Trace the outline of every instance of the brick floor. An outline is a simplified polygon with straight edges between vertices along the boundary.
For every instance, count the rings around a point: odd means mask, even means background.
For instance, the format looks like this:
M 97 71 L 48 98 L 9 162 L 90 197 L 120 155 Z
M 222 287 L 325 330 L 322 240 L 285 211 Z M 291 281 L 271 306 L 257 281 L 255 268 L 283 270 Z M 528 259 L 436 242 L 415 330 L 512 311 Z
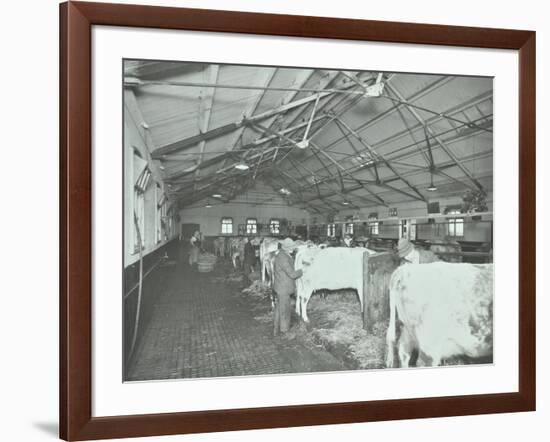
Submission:
M 139 343 L 129 367 L 127 380 L 144 380 L 269 374 L 314 371 L 343 370 L 343 366 L 327 353 L 301 348 L 294 343 L 289 346 L 283 340 L 272 337 L 272 324 L 255 320 L 253 309 L 240 294 L 240 284 L 216 282 L 213 274 L 199 274 L 176 268 L 168 278 L 166 291 L 161 294 L 152 314 L 152 318 Z

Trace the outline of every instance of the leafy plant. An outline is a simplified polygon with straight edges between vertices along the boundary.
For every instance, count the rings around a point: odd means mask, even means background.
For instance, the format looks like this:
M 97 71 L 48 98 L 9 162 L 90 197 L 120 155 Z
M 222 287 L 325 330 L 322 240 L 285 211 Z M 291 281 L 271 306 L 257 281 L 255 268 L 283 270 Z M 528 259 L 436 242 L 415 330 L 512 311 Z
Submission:
M 461 212 L 465 213 L 484 212 L 488 210 L 488 207 L 486 199 L 487 195 L 484 191 L 480 190 L 474 190 L 470 189 L 465 192 L 462 198 L 463 202 Z

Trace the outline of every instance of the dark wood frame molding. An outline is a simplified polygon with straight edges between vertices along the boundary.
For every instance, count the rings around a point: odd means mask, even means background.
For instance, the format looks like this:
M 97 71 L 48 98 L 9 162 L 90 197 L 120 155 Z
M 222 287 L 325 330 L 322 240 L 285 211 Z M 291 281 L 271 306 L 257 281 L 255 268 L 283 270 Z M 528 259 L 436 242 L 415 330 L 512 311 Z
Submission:
M 285 427 L 523 411 L 535 410 L 535 82 L 535 32 L 525 31 L 298 16 L 97 3 L 68 2 L 60 5 L 60 437 L 67 440 L 79 440 Z M 506 49 L 519 51 L 519 214 L 519 347 L 519 392 L 448 397 L 343 403 L 123 416 L 92 417 L 91 266 L 92 239 L 91 123 L 91 29 L 93 25 L 105 25 L 290 36 Z

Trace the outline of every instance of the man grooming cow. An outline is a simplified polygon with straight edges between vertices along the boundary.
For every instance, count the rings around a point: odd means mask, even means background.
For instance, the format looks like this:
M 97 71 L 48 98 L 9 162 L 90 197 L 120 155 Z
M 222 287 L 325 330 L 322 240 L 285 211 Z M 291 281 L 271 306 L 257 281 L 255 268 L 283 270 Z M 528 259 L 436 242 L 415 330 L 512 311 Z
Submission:
M 279 250 L 274 259 L 273 264 L 273 288 L 275 301 L 274 310 L 274 335 L 276 336 L 280 333 L 285 333 L 290 329 L 291 317 L 291 307 L 290 296 L 296 291 L 295 280 L 302 276 L 302 270 L 294 270 L 294 262 L 290 254 L 293 250 L 295 242 L 288 238 L 279 243 Z

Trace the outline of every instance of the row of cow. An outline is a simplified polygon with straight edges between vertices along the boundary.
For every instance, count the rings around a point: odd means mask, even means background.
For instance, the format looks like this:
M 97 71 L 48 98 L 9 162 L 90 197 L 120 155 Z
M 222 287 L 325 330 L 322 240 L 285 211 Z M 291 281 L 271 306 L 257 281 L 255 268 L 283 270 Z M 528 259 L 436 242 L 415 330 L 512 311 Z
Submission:
M 213 241 L 214 254 L 219 257 L 226 257 L 230 258 L 235 269 L 239 268 L 242 264 L 244 259 L 244 251 L 246 242 L 249 241 L 253 247 L 257 248 L 257 255 L 260 262 L 262 277 L 262 281 L 266 282 L 266 276 L 271 274 L 272 262 L 275 253 L 278 249 L 278 245 L 282 240 L 277 238 L 269 237 L 216 237 Z M 310 247 L 314 245 L 313 241 L 292 240 L 286 237 L 285 241 L 291 241 L 295 248 Z M 325 247 L 323 244 L 321 247 Z
M 244 248 L 246 241 L 250 241 L 253 246 L 258 250 L 257 255 L 262 263 L 265 256 L 269 253 L 277 250 L 277 245 L 281 240 L 277 238 L 269 237 L 228 237 L 220 236 L 213 239 L 213 251 L 216 256 L 221 257 L 230 257 L 235 267 L 242 263 L 244 256 Z M 443 261 L 452 262 L 462 262 L 461 254 L 462 250 L 460 243 L 455 241 L 448 241 L 445 243 L 423 243 L 421 246 L 437 254 Z M 316 244 L 323 248 L 336 246 L 331 243 L 323 243 L 297 240 L 296 244 L 301 246 L 305 244 L 309 245 Z M 361 247 L 369 248 L 369 243 L 361 243 Z M 265 268 L 263 268 L 261 273 L 265 274 Z M 377 247 L 371 249 L 379 251 Z
M 257 237 L 225 237 L 221 236 L 214 238 L 213 243 L 214 254 L 219 257 L 226 257 L 230 258 L 235 269 L 239 268 L 243 264 L 244 260 L 245 245 L 248 240 L 254 247 L 258 247 L 265 238 Z
M 216 256 L 221 257 L 230 257 L 235 268 L 242 264 L 244 257 L 244 250 L 246 241 L 250 241 L 253 246 L 258 250 L 257 255 L 260 261 L 262 269 L 262 280 L 265 281 L 265 276 L 268 271 L 268 254 L 277 250 L 277 246 L 281 239 L 270 237 L 225 237 L 222 236 L 213 238 L 213 251 Z M 444 244 L 438 243 L 426 245 L 428 249 L 441 257 L 442 260 L 449 262 L 462 262 L 461 251 L 461 244 L 455 241 L 450 241 Z M 321 248 L 335 247 L 328 243 L 315 243 L 311 241 L 305 241 L 297 240 L 295 244 L 299 247 L 306 245 L 309 247 L 316 244 Z M 368 248 L 367 243 L 364 248 Z
M 419 357 L 425 365 L 437 366 L 446 359 L 458 356 L 469 359 L 486 361 L 492 359 L 493 345 L 493 264 L 452 263 L 440 261 L 429 264 L 406 264 L 397 268 L 391 276 L 389 286 L 390 319 L 386 335 L 387 348 L 386 365 L 392 368 L 395 364 L 395 347 L 397 346 L 398 366 L 415 366 Z M 296 247 L 295 269 L 302 269 L 303 276 L 297 280 L 296 313 L 307 323 L 307 305 L 312 294 L 319 290 L 331 290 L 352 289 L 357 292 L 362 312 L 367 307 L 363 304 L 368 297 L 363 293 L 367 287 L 364 283 L 364 261 L 377 252 L 362 248 L 327 248 L 309 244 L 301 244 Z M 266 247 L 263 255 L 267 264 L 274 251 Z
M 429 264 L 408 264 L 398 267 L 391 276 L 389 287 L 390 318 L 386 336 L 387 348 L 386 363 L 387 367 L 415 365 L 419 357 L 425 365 L 438 365 L 444 360 L 458 355 L 473 358 L 492 359 L 493 325 L 493 264 L 476 265 L 456 262 L 458 257 L 451 256 L 453 262 L 437 262 Z M 302 241 L 294 241 L 295 268 L 302 270 L 303 276 L 296 281 L 296 313 L 308 323 L 307 306 L 310 298 L 316 291 L 352 289 L 357 292 L 362 312 L 365 308 L 364 260 L 377 252 L 364 248 L 330 247 Z M 273 272 L 273 262 L 280 240 L 275 238 L 251 238 L 252 244 L 258 247 L 263 282 L 271 279 Z M 244 253 L 245 238 L 229 238 L 231 257 L 235 266 Z M 457 251 L 457 245 L 451 244 L 446 246 L 435 245 L 433 251 L 448 259 L 448 253 Z

